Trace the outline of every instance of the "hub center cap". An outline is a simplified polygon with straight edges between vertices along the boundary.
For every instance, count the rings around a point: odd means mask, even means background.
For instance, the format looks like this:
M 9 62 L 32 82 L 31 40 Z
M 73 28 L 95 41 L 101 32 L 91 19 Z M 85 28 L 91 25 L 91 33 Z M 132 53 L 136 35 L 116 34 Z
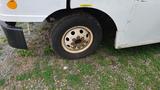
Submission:
M 76 26 L 74 27 L 73 27 L 67 30 L 64 34 L 61 41 L 62 46 L 67 52 L 74 53 L 80 53 L 86 50 L 90 47 L 93 42 L 93 34 L 89 28 L 82 26 Z

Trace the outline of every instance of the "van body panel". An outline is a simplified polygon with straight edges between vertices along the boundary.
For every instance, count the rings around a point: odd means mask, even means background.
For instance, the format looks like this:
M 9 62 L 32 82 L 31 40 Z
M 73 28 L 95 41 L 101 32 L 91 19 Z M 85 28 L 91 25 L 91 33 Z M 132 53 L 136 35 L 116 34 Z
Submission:
M 17 8 L 15 9 L 9 9 L 7 6 L 7 4 L 9 0 L 0 0 L 0 20 L 4 21 L 21 22 L 41 22 L 45 20 L 48 16 L 54 12 L 59 10 L 67 8 L 66 7 L 66 0 L 15 0 L 17 3 Z
M 109 15 L 113 20 L 115 23 L 117 27 L 117 30 L 115 42 L 115 48 L 117 49 L 130 47 L 144 45 L 148 44 L 159 43 L 160 41 L 160 0 L 100 0 L 102 1 L 94 0 L 71 0 L 71 7 L 74 8 L 81 7 L 81 4 L 85 6 L 85 4 L 88 5 L 92 6 L 94 8 L 102 11 Z
M 119 49 L 122 48 L 137 46 L 142 45 L 155 43 L 159 43 L 160 41 L 160 0 L 71 0 L 70 5 L 71 9 L 82 8 L 87 7 L 97 9 L 104 12 L 110 16 L 113 20 L 115 23 L 117 27 L 117 31 L 115 41 L 115 48 Z M 66 9 L 67 0 L 14 0 L 16 1 L 18 6 L 17 8 L 13 10 L 8 8 L 7 6 L 8 0 L 0 0 L 0 19 L 1 21 L 14 22 L 42 22 L 52 13 L 62 9 Z

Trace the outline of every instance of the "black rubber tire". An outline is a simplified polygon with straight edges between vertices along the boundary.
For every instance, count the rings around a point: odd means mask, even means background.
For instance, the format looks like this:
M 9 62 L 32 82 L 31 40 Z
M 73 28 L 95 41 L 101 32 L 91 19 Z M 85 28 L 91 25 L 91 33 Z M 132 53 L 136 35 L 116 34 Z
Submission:
M 68 59 L 77 59 L 85 57 L 93 53 L 97 48 L 99 43 L 101 42 L 102 38 L 102 29 L 98 21 L 92 16 L 88 14 L 84 13 L 77 13 L 79 14 L 74 14 L 66 16 L 61 19 L 57 22 L 56 23 L 52 29 L 51 34 L 52 44 L 53 48 L 57 54 L 58 54 L 62 57 Z M 84 52 L 73 54 L 75 53 L 70 53 L 66 51 L 65 50 L 62 46 L 61 44 L 61 40 L 65 32 L 69 29 L 73 27 L 75 27 L 76 26 L 84 26 L 90 29 L 93 34 L 93 38 L 94 37 L 92 45 L 85 51 Z

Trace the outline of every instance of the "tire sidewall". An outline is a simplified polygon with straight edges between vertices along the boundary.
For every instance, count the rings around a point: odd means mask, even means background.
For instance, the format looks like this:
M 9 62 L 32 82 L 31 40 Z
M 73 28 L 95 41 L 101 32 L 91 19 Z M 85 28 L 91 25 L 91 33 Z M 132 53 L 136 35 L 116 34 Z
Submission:
M 55 27 L 56 28 L 52 28 L 55 29 L 51 31 L 53 31 L 51 36 L 52 40 L 52 45 L 56 52 L 57 53 L 61 56 L 68 59 L 75 59 L 87 56 L 88 55 L 95 51 L 97 46 L 101 40 L 102 38 L 102 30 L 99 23 L 98 22 L 95 18 L 90 15 L 86 14 L 76 14 L 74 15 L 70 15 L 72 16 L 65 17 L 59 21 Z M 62 45 L 61 42 L 63 36 L 67 30 L 73 27 L 75 27 L 76 26 L 83 26 L 89 28 L 93 34 L 93 41 L 90 47 L 86 50 L 80 53 L 70 53 L 65 50 Z

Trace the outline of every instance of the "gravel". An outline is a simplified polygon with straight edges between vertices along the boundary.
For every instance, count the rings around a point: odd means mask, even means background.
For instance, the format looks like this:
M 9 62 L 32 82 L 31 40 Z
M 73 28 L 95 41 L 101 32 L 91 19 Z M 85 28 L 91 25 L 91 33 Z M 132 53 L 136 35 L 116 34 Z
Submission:
M 11 56 L 14 51 L 14 49 L 9 46 L 6 41 L 6 38 L 4 34 L 2 29 L 0 27 L 0 49 L 1 47 L 0 52 L 1 52 L 0 57 L 0 79 L 2 79 L 6 77 L 8 75 L 12 68 L 12 64 L 8 63 L 10 62 L 10 60 L 6 58 L 12 57 Z

